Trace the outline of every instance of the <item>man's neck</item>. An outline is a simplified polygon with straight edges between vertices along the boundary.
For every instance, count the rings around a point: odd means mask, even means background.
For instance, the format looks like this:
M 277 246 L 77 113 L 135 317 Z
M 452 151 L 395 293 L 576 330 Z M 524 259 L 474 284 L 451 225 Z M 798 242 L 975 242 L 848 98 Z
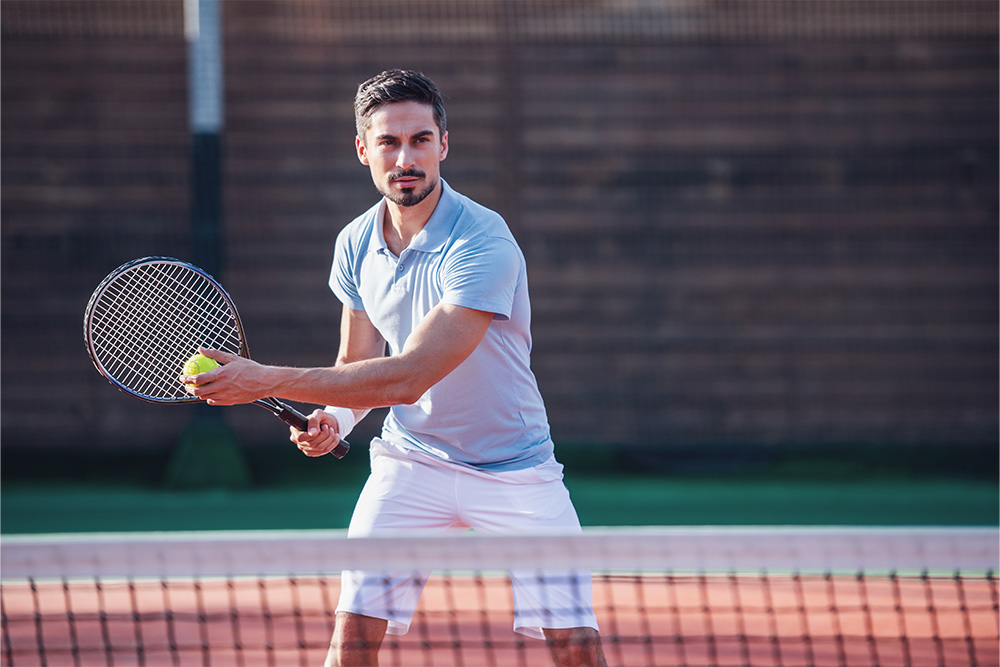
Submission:
M 434 212 L 443 192 L 443 186 L 440 180 L 436 188 L 422 201 L 414 206 L 402 207 L 386 199 L 386 208 L 383 223 L 383 233 L 387 246 L 392 253 L 398 257 L 424 227 Z

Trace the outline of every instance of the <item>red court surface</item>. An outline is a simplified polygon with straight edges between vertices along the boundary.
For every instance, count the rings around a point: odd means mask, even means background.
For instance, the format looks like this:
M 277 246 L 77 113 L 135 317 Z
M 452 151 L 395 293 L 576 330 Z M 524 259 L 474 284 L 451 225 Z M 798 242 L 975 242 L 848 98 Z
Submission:
M 595 602 L 609 666 L 762 665 L 998 666 L 997 582 L 990 578 L 815 576 L 677 576 L 649 574 L 595 576 Z M 321 665 L 329 642 L 339 585 L 337 577 L 306 577 L 106 582 L 91 581 L 3 583 L 3 666 L 51 665 Z M 551 665 L 544 642 L 513 634 L 510 592 L 505 577 L 435 576 L 429 581 L 409 634 L 385 639 L 381 655 L 381 665 L 488 666 Z

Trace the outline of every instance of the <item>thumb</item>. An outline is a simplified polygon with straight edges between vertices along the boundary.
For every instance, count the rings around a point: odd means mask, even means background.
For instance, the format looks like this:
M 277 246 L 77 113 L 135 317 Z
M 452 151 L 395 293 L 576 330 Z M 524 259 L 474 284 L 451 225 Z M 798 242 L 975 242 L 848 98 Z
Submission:
M 308 434 L 311 436 L 316 436 L 320 434 L 322 430 L 324 430 L 325 426 L 314 413 L 308 420 Z

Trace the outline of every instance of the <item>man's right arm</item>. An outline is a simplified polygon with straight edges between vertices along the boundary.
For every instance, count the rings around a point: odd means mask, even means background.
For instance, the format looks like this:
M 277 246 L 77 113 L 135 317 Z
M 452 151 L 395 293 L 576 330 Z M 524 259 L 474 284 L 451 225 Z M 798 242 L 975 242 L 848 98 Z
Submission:
M 341 321 L 341 338 L 336 365 L 339 366 L 385 355 L 385 342 L 364 311 L 354 310 L 344 305 Z M 334 434 L 331 429 L 335 426 L 339 432 L 339 421 L 329 412 L 320 409 L 313 412 L 309 417 L 309 425 L 305 433 L 290 426 L 290 438 L 306 456 L 322 456 L 332 450 L 347 433 Z M 355 424 L 360 421 L 370 412 L 370 408 L 353 408 L 353 420 Z
M 345 305 L 342 313 L 340 346 L 336 363 L 337 366 L 385 356 L 386 344 L 385 340 L 371 322 L 366 312 L 361 310 L 354 310 Z M 362 419 L 370 412 L 370 408 L 363 409 L 357 408 L 353 410 L 356 423 Z

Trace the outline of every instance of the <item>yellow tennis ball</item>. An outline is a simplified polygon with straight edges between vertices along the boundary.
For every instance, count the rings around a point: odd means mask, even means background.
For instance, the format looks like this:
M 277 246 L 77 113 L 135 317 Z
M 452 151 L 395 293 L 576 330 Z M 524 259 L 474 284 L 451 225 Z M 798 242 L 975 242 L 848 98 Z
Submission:
M 219 366 L 216 361 L 198 352 L 187 360 L 183 368 L 184 375 L 194 375 L 207 372 Z

